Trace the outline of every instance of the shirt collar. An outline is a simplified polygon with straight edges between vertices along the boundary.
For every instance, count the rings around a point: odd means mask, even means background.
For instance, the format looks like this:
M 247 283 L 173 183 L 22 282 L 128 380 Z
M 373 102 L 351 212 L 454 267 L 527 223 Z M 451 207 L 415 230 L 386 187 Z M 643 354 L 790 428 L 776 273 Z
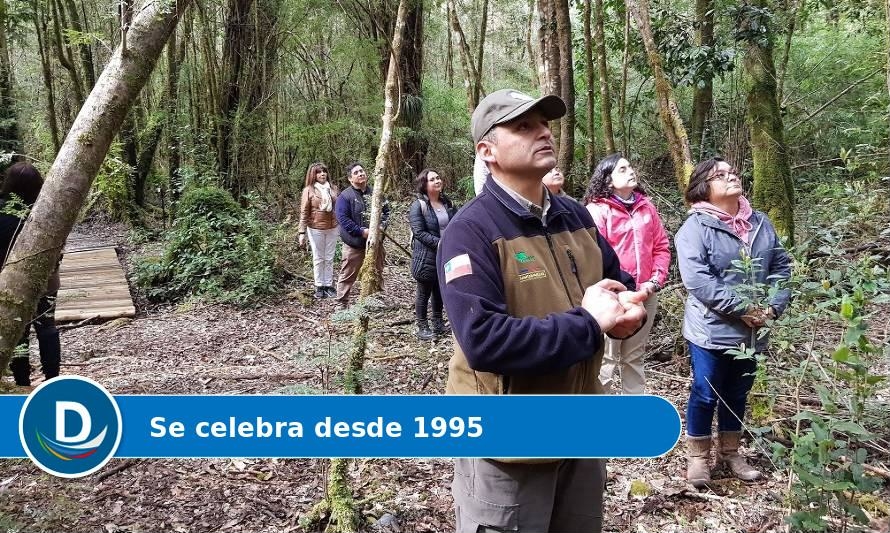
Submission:
M 533 202 L 527 199 L 506 185 L 492 174 L 490 177 L 512 198 L 521 206 L 527 210 L 533 215 L 546 223 L 546 216 L 551 206 L 550 193 L 542 184 L 541 186 L 544 192 L 543 201 L 543 206 L 539 206 Z

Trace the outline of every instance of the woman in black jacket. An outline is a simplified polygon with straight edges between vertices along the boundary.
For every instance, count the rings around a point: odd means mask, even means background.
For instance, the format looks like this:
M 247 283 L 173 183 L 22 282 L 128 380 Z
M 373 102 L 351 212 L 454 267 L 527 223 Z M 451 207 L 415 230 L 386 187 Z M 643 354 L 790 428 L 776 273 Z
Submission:
M 436 267 L 436 254 L 441 234 L 456 211 L 450 199 L 442 193 L 443 181 L 436 171 L 424 168 L 415 179 L 415 187 L 418 197 L 410 207 L 409 221 L 413 236 L 412 241 L 412 260 L 411 269 L 413 277 L 417 280 L 417 287 L 415 307 L 418 330 L 416 335 L 419 340 L 430 340 L 434 337 L 448 334 L 450 330 L 445 324 L 442 316 L 443 304 L 439 288 Z M 428 305 L 431 298 L 433 307 L 431 313 L 432 329 L 428 320 Z
M 33 324 L 38 341 L 42 370 L 47 381 L 59 375 L 61 355 L 60 336 L 55 324 L 55 302 L 59 286 L 58 266 L 51 276 L 46 290 L 38 302 L 35 316 L 25 327 L 24 333 L 10 362 L 10 366 L 17 386 L 30 386 L 31 367 L 28 352 L 29 332 Z M 15 241 L 25 222 L 26 213 L 36 201 L 44 181 L 38 170 L 28 162 L 18 162 L 7 169 L 0 191 L 0 270 L 4 266 Z

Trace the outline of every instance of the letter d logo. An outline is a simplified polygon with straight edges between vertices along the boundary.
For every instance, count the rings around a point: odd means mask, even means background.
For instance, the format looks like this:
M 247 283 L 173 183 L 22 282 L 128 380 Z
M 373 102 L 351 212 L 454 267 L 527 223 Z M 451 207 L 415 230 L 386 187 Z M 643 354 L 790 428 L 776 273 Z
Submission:
M 43 470 L 58 477 L 73 478 L 82 477 L 94 472 L 106 464 L 114 454 L 119 444 L 122 432 L 121 414 L 115 400 L 101 385 L 87 378 L 76 376 L 62 376 L 43 383 L 32 392 L 25 402 L 19 420 L 19 434 L 25 453 Z

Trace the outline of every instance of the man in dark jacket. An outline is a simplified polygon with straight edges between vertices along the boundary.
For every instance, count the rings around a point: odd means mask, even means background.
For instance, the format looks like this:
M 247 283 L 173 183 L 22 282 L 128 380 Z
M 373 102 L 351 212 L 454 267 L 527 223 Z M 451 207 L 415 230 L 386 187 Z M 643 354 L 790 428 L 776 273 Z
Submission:
M 367 174 L 361 164 L 354 162 L 345 168 L 351 187 L 346 188 L 338 197 L 335 206 L 335 213 L 339 226 L 340 236 L 343 242 L 341 265 L 339 275 L 336 300 L 341 308 L 348 306 L 350 292 L 357 278 L 366 253 L 367 239 L 369 232 L 372 189 L 368 184 Z M 384 201 L 382 209 L 381 226 L 385 229 L 388 221 L 389 205 Z M 382 245 L 376 259 L 376 268 L 382 272 L 385 256 Z
M 477 155 L 487 163 L 491 173 L 481 193 L 456 215 L 441 239 L 438 256 L 440 287 L 455 337 L 455 352 L 449 364 L 447 391 L 453 394 L 587 394 L 603 392 L 597 379 L 603 351 L 603 332 L 622 339 L 639 329 L 647 317 L 641 304 L 646 294 L 626 291 L 635 288 L 632 277 L 621 271 L 614 251 L 600 236 L 588 211 L 575 201 L 548 193 L 540 180 L 556 163 L 549 121 L 565 115 L 564 101 L 552 95 L 536 99 L 513 90 L 501 90 L 488 95 L 474 111 L 471 126 Z M 453 486 L 458 531 L 496 530 L 553 531 L 601 531 L 605 461 L 594 459 L 456 459 Z

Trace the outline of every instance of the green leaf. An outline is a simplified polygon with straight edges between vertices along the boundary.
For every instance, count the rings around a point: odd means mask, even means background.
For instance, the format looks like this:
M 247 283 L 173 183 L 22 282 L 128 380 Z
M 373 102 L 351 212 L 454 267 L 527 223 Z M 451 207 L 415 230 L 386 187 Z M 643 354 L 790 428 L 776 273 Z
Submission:
M 837 432 L 845 433 L 855 435 L 869 439 L 873 437 L 871 433 L 860 425 L 851 421 L 841 421 L 834 425 L 832 429 Z
M 850 356 L 850 350 L 848 346 L 841 346 L 836 350 L 832 356 L 832 358 L 834 361 L 843 363 L 848 361 Z

